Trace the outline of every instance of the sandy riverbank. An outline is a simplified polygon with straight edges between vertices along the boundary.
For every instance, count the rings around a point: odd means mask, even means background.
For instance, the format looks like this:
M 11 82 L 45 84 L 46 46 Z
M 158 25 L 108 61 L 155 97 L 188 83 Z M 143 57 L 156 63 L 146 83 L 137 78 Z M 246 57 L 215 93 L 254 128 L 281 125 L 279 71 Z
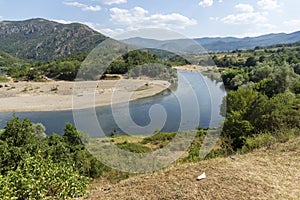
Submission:
M 73 108 L 73 98 L 84 96 L 83 94 L 79 94 L 78 91 L 74 91 L 74 84 L 78 84 L 78 82 L 54 81 L 49 82 L 27 82 L 9 83 L 10 87 L 0 88 L 0 112 L 14 112 L 37 111 L 69 110 Z M 124 79 L 120 80 L 103 80 L 92 83 L 95 87 L 87 89 L 93 91 L 93 95 L 95 102 L 95 106 L 102 106 L 112 104 L 112 94 L 114 94 L 114 98 L 113 103 L 119 103 L 129 101 L 127 99 L 134 100 L 155 95 L 165 90 L 170 86 L 170 82 L 159 80 L 141 80 Z M 94 105 L 82 104 L 81 107 L 90 107 Z
M 174 69 L 184 71 L 198 72 L 202 72 L 215 69 L 217 67 L 213 66 L 207 66 L 191 65 L 186 65 L 182 66 L 177 66 L 173 67 Z

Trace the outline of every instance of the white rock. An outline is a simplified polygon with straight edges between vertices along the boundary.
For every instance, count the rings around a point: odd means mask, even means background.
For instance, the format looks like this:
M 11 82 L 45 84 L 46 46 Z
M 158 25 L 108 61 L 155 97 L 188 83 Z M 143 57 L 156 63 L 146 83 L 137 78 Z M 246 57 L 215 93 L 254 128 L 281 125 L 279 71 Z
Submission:
M 196 178 L 198 179 L 196 180 L 201 180 L 206 178 L 206 176 L 205 172 Z

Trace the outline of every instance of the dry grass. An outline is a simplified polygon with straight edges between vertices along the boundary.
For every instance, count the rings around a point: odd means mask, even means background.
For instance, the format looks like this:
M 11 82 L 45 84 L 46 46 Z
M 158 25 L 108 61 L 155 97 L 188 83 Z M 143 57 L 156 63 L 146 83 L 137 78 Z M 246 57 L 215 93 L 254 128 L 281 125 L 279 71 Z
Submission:
M 282 199 L 299 199 L 300 195 L 300 137 L 285 144 L 277 144 L 268 149 L 261 149 L 245 155 L 238 155 L 233 158 L 222 158 L 181 165 L 174 165 L 164 170 L 150 174 L 142 175 L 128 179 L 116 184 L 110 184 L 104 180 L 96 180 L 90 187 L 90 195 L 85 199 L 185 199 Z M 206 171 L 207 178 L 197 182 L 196 177 Z

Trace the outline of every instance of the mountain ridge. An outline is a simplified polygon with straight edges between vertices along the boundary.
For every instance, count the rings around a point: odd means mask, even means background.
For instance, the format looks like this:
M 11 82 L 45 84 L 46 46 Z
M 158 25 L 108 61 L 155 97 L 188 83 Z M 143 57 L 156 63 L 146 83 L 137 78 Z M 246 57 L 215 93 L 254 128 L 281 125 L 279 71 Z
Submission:
M 40 18 L 31 19 L 22 21 L 4 21 L 0 22 L 0 50 L 4 51 L 14 56 L 21 58 L 39 60 L 50 60 L 62 57 L 67 55 L 84 51 L 89 51 L 101 42 L 107 37 L 85 25 L 78 23 L 64 24 Z
M 247 50 L 252 49 L 258 46 L 262 47 L 263 46 L 269 46 L 279 44 L 286 44 L 298 42 L 300 41 L 300 31 L 290 33 L 273 33 L 259 36 L 255 37 L 246 37 L 242 38 L 232 37 L 207 37 L 190 39 L 186 39 L 164 40 L 166 41 L 160 40 L 150 39 L 138 37 L 134 38 L 125 39 L 123 41 L 129 44 L 140 46 L 144 46 L 150 48 L 166 48 L 167 45 L 172 44 L 178 46 L 183 50 L 191 49 L 194 45 L 201 45 L 206 51 L 211 52 L 215 52 L 230 51 L 234 50 L 239 49 Z M 189 53 L 197 53 L 193 52 L 189 51 Z M 196 44 L 191 44 L 194 42 Z
M 0 50 L 18 58 L 45 61 L 57 59 L 71 54 L 75 54 L 81 52 L 89 52 L 108 37 L 94 30 L 88 26 L 80 23 L 63 24 L 45 19 L 41 18 L 35 18 L 22 21 L 0 21 Z M 221 52 L 232 51 L 238 49 L 252 49 L 260 45 L 260 47 L 281 44 L 295 43 L 300 41 L 300 31 L 290 33 L 274 33 L 253 37 L 235 38 L 237 37 L 207 37 L 191 39 L 159 40 L 143 38 L 139 37 L 122 40 L 122 42 L 141 47 L 162 49 L 177 53 L 179 52 L 190 53 Z

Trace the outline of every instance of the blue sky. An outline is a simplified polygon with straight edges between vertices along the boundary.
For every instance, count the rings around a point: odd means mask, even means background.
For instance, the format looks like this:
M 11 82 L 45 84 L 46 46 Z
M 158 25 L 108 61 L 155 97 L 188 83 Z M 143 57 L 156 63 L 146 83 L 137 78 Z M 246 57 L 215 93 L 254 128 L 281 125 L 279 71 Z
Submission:
M 300 1 L 292 0 L 82 0 L 0 0 L 0 21 L 7 20 L 21 20 L 40 17 L 64 23 L 78 22 L 86 24 L 98 31 L 106 35 L 113 37 L 121 33 L 142 28 L 163 28 L 177 32 L 187 37 L 194 38 L 198 37 L 233 36 L 241 37 L 248 36 L 255 36 L 268 33 L 286 32 L 287 33 L 300 30 L 300 16 L 299 11 L 300 5 Z

